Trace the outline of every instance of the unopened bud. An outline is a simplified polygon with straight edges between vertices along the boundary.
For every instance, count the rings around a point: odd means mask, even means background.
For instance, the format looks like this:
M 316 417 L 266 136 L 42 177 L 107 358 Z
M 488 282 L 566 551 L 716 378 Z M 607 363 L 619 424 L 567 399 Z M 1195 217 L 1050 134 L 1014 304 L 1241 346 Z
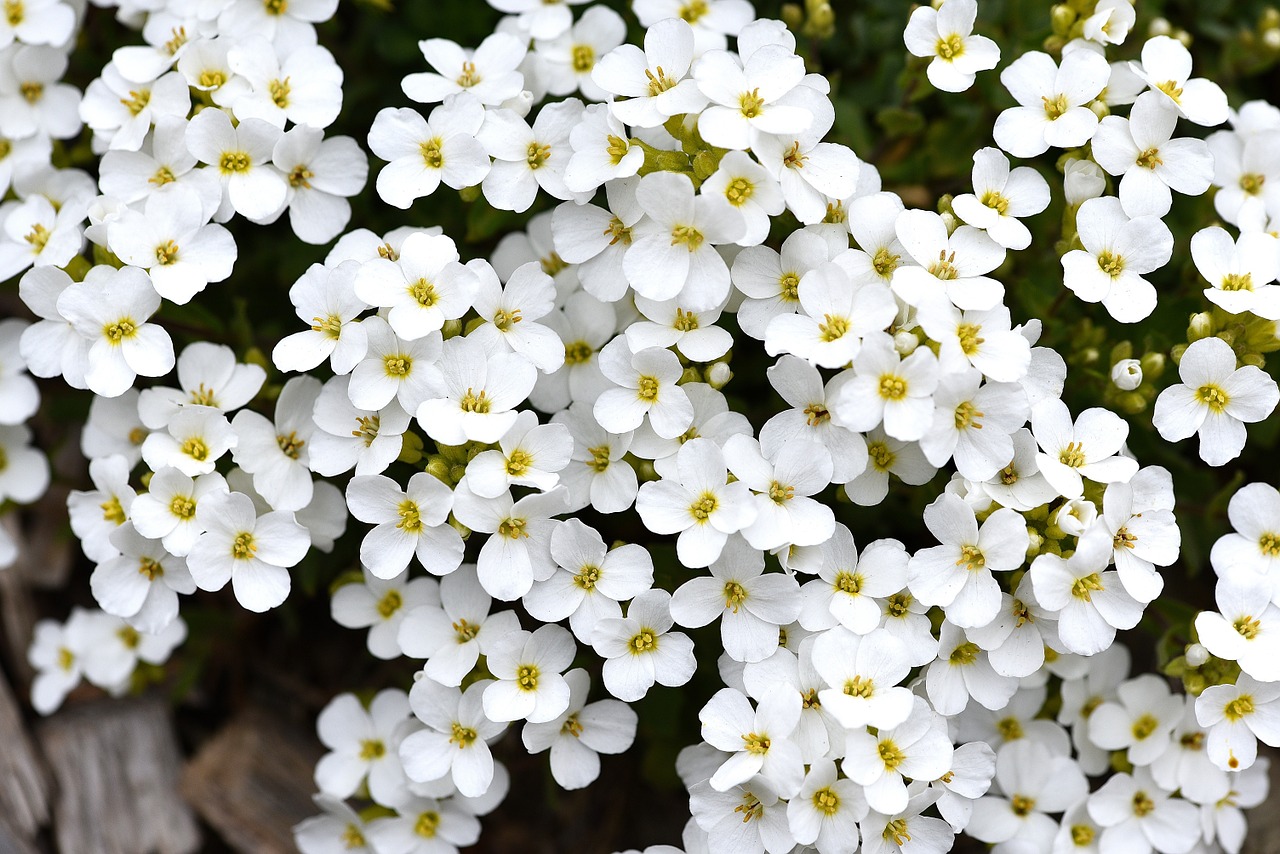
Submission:
M 1166 356 L 1161 352 L 1149 352 L 1142 356 L 1140 362 L 1144 376 L 1153 379 L 1158 379 L 1164 371 L 1166 366 Z
M 1274 28 L 1263 30 L 1261 42 L 1267 49 L 1274 50 L 1280 50 L 1280 29 Z
M 835 22 L 835 15 L 829 3 L 823 2 L 812 6 L 809 16 L 808 29 L 811 33 L 821 38 L 828 38 L 834 34 Z
M 1088 105 L 1089 109 L 1100 119 L 1105 118 L 1111 114 L 1109 106 L 1102 100 L 1095 100 Z
M 1053 7 L 1051 11 L 1051 23 L 1054 33 L 1060 36 L 1066 36 L 1078 17 L 1076 12 L 1069 6 L 1065 4 L 1058 4 Z
M 894 346 L 897 352 L 904 357 L 910 355 L 920 344 L 919 338 L 913 333 L 905 330 L 901 330 L 893 335 Z
M 1196 341 L 1212 336 L 1214 331 L 1214 324 L 1211 312 L 1201 312 L 1191 316 L 1187 332 L 1188 343 L 1193 343 Z
M 533 93 L 528 90 L 522 90 L 519 94 L 502 103 L 501 108 L 510 109 L 522 118 L 526 117 L 530 111 L 534 103 L 535 99 Z
M 717 390 L 723 389 L 729 382 L 732 378 L 733 374 L 728 363 L 723 361 L 718 361 L 709 366 L 706 371 L 706 379 L 707 383 Z
M 439 480 L 449 485 L 454 485 L 450 477 L 451 466 L 444 458 L 438 455 L 433 455 L 430 459 L 425 469 L 427 473 L 435 477 Z
M 677 384 L 693 383 L 700 382 L 703 380 L 702 373 L 697 367 L 689 366 L 684 368 L 683 372 Z
M 1112 383 L 1118 388 L 1124 391 L 1131 391 L 1138 388 L 1143 380 L 1143 372 L 1141 363 L 1137 360 L 1132 358 L 1119 361 L 1113 365 L 1110 376 Z
M 1171 35 L 1173 31 L 1173 27 L 1168 20 L 1162 17 L 1159 17 L 1152 20 L 1148 30 L 1149 36 Z
M 1251 366 L 1264 369 L 1266 362 L 1265 357 L 1259 353 L 1249 353 L 1240 357 L 1241 364 L 1245 366 Z
M 799 5 L 795 3 L 787 3 L 782 6 L 780 14 L 781 20 L 786 24 L 788 28 L 794 31 L 799 30 L 803 23 L 804 19 L 804 15 L 803 11 Z
M 1207 663 L 1210 657 L 1209 651 L 1202 645 L 1198 643 L 1187 644 L 1185 653 L 1185 657 L 1188 664 L 1193 667 L 1199 667 Z
M 1093 161 L 1076 159 L 1067 162 L 1064 172 L 1064 192 L 1069 205 L 1077 206 L 1087 200 L 1101 196 L 1105 190 L 1106 180 L 1101 167 Z

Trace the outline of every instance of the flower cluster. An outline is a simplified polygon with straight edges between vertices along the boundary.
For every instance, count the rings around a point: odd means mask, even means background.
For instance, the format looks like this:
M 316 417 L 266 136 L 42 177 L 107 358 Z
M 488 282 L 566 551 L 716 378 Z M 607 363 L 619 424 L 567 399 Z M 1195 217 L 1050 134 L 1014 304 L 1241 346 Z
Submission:
M 692 814 L 682 841 L 688 853 L 945 852 L 960 832 L 1005 851 L 1239 851 L 1244 808 L 1260 804 L 1268 785 L 1256 740 L 1278 747 L 1280 492 L 1254 483 L 1231 500 L 1232 533 L 1212 549 L 1220 612 L 1201 613 L 1181 667 L 1191 697 L 1155 673 L 1134 674 L 1117 634 L 1137 626 L 1181 555 L 1172 474 L 1129 451 L 1130 422 L 1107 407 L 1069 408 L 1067 360 L 1040 342 L 1045 319 L 1014 317 L 1005 270 L 1034 240 L 1025 220 L 1065 201 L 1061 286 L 1122 324 L 1146 320 L 1159 303 L 1150 275 L 1171 262 L 1173 198 L 1219 188 L 1213 204 L 1229 226 L 1198 230 L 1189 248 L 1212 304 L 1174 355 L 1180 380 L 1158 393 L 1150 425 L 1169 442 L 1199 434 L 1204 462 L 1226 465 L 1280 400 L 1261 354 L 1280 347 L 1274 151 L 1280 111 L 1258 102 L 1231 113 L 1221 88 L 1192 74 L 1189 50 L 1167 34 L 1147 39 L 1136 62 L 1115 61 L 1137 18 L 1126 0 L 1101 0 L 1070 20 L 1060 46 L 1017 56 L 999 75 L 1012 100 L 972 159 L 972 189 L 928 210 L 910 206 L 846 145 L 825 141 L 837 118 L 828 79 L 808 72 L 793 31 L 737 0 L 633 0 L 644 45 L 627 44 L 623 15 L 579 0 L 488 0 L 507 17 L 474 49 L 437 37 L 419 44 L 427 68 L 401 81 L 415 107 L 384 108 L 367 133 L 381 201 L 404 210 L 445 187 L 514 214 L 553 200 L 481 258 L 437 228 L 347 229 L 368 165 L 356 140 L 324 135 L 341 111 L 343 72 L 315 35 L 337 0 L 120 3 L 147 43 L 120 49 L 83 95 L 59 82 L 77 21 L 70 5 L 32 2 L 0 59 L 0 122 L 16 200 L 0 208 L 0 279 L 21 274 L 20 295 L 39 321 L 0 323 L 0 500 L 34 501 L 50 478 L 24 427 L 39 401 L 27 371 L 95 393 L 82 444 L 94 489 L 73 492 L 68 506 L 100 610 L 41 625 L 31 649 L 36 709 L 49 713 L 80 680 L 122 692 L 139 660 L 159 665 L 186 634 L 179 597 L 228 586 L 242 608 L 264 613 L 287 601 L 297 564 L 357 533 L 359 566 L 335 584 L 330 613 L 379 659 L 422 662 L 412 685 L 335 697 L 319 716 L 318 815 L 294 828 L 302 851 L 447 852 L 472 844 L 512 783 L 493 746 L 514 726 L 564 789 L 584 788 L 637 737 L 636 701 L 715 662 L 720 687 L 698 713 L 703 741 L 680 755 Z M 163 316 L 232 277 L 238 248 L 225 222 L 273 223 L 285 214 L 302 242 L 334 245 L 289 288 L 296 327 L 263 360 L 204 339 L 176 351 Z M 975 0 L 947 0 L 911 13 L 903 43 L 936 89 L 962 92 L 1002 60 L 996 43 L 976 33 Z M 917 539 L 865 538 L 852 511 L 931 482 Z M 74 136 L 88 126 L 99 175 L 51 167 L 54 141 Z M 750 407 L 728 393 L 738 352 L 768 361 Z M 1142 360 L 1121 359 L 1110 372 L 1117 391 L 1155 399 Z M 1055 187 L 1031 164 L 1053 148 L 1065 152 Z M 699 659 L 690 633 L 718 628 L 719 644 Z M 1233 130 L 1177 138 L 1180 120 L 1207 129 L 1231 119 Z M 616 542 L 611 520 L 626 519 L 645 542 Z

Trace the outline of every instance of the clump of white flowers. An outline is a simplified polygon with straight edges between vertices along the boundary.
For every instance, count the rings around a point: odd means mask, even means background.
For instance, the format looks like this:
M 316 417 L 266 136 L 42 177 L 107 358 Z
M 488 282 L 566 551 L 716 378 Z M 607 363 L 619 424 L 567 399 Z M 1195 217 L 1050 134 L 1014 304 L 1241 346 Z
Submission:
M 491 745 L 520 742 L 569 790 L 589 785 L 637 736 L 636 700 L 714 669 L 724 685 L 698 713 L 702 738 L 679 762 L 690 805 L 684 852 L 946 852 L 960 832 L 1005 851 L 1240 851 L 1244 809 L 1262 802 L 1268 781 L 1256 744 L 1280 745 L 1280 493 L 1264 483 L 1243 487 L 1229 503 L 1234 530 L 1212 548 L 1218 610 L 1200 613 L 1184 667 L 1201 678 L 1197 697 L 1131 665 L 1118 635 L 1141 622 L 1181 549 L 1171 473 L 1129 453 L 1130 421 L 1102 406 L 1072 411 L 1061 397 L 1071 380 L 1063 355 L 1038 344 L 1044 318 L 1013 316 L 1001 270 L 1013 252 L 1046 252 L 1023 222 L 1063 196 L 1062 288 L 1121 324 L 1144 321 L 1160 302 L 1150 279 L 1176 251 L 1166 217 L 1179 196 L 1209 191 L 1221 220 L 1190 239 L 1208 301 L 1245 325 L 1279 321 L 1280 110 L 1254 103 L 1229 114 L 1221 88 L 1192 74 L 1190 52 L 1167 35 L 1148 39 L 1137 62 L 1119 62 L 1136 13 L 1127 0 L 1099 0 L 1061 50 L 1016 56 L 998 75 L 1013 100 L 973 158 L 972 187 L 938 212 L 909 208 L 852 149 L 826 140 L 836 118 L 827 80 L 807 72 L 792 32 L 738 0 L 633 0 L 644 44 L 625 44 L 626 19 L 585 0 L 489 0 L 509 17 L 475 48 L 434 37 L 420 42 L 425 66 L 402 82 L 415 106 L 383 109 L 363 142 L 382 160 L 375 191 L 396 209 L 452 187 L 514 213 L 554 200 L 485 259 L 436 229 L 346 230 L 368 166 L 360 141 L 325 133 L 342 108 L 344 72 L 315 36 L 338 0 L 119 3 L 146 43 L 120 49 L 84 94 L 60 82 L 76 28 L 76 3 L 25 3 L 0 54 L 0 182 L 15 197 L 0 207 L 0 268 L 38 320 L 0 322 L 0 502 L 31 503 L 46 490 L 50 470 L 25 424 L 40 402 L 30 372 L 96 395 L 82 443 L 94 485 L 68 501 L 101 610 L 39 625 L 30 650 L 35 708 L 51 713 L 79 680 L 123 692 L 138 661 L 160 664 L 185 637 L 181 598 L 228 585 L 245 610 L 270 611 L 291 596 L 291 568 L 352 530 L 361 564 L 332 595 L 333 620 L 363 636 L 372 656 L 424 662 L 412 685 L 383 686 L 367 708 L 352 693 L 336 697 L 319 717 L 318 815 L 294 829 L 302 851 L 449 852 L 471 844 L 512 783 Z M 196 340 L 175 351 L 164 310 L 233 284 L 238 248 L 225 222 L 271 223 L 286 215 L 299 240 L 334 246 L 289 289 L 296 327 L 271 353 L 279 377 L 224 344 Z M 1280 390 L 1234 327 L 1205 313 L 1154 408 L 1153 428 L 1171 443 L 1198 434 L 1204 462 L 1229 464 L 1280 401 Z M 904 42 L 936 89 L 959 93 L 1002 61 L 971 0 L 945 0 L 903 17 Z M 858 529 L 857 507 L 938 479 L 911 544 Z M 767 352 L 773 409 L 755 425 L 728 394 L 734 349 Z M 52 166 L 52 147 L 85 124 L 100 158 L 98 176 Z M 618 517 L 672 545 L 668 552 L 615 541 Z M 1071 152 L 1057 188 L 1024 159 Z M 1143 387 L 1143 363 L 1127 358 L 1110 375 L 1118 391 Z M 697 650 L 687 631 L 718 624 L 719 648 Z M 655 560 L 680 563 L 671 590 L 655 584 Z M 0 567 L 15 560 L 19 545 L 0 524 Z M 383 808 L 368 821 L 344 802 L 358 794 Z

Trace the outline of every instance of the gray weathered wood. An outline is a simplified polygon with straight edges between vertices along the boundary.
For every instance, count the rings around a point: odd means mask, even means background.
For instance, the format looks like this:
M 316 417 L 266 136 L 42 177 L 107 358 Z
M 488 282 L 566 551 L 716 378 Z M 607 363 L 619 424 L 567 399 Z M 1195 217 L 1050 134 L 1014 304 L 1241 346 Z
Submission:
M 258 710 L 251 710 L 238 716 L 202 747 L 183 772 L 183 793 L 204 819 L 234 850 L 255 854 L 295 852 L 291 828 L 295 823 L 318 812 L 310 796 L 314 793 L 313 768 L 321 753 L 320 746 L 301 729 Z
M 54 834 L 60 851 L 91 854 L 186 854 L 199 847 L 200 835 L 193 814 L 178 792 L 181 758 L 166 704 L 156 698 L 133 700 L 101 700 L 78 704 L 60 711 L 39 726 L 37 736 L 49 764 L 58 791 L 54 804 Z
M 30 839 L 48 819 L 48 784 L 46 774 L 22 721 L 16 699 L 4 676 L 0 673 L 0 767 L 0 816 L 5 820 L 11 836 L 19 836 Z M 4 828 L 0 828 L 0 840 L 4 834 Z

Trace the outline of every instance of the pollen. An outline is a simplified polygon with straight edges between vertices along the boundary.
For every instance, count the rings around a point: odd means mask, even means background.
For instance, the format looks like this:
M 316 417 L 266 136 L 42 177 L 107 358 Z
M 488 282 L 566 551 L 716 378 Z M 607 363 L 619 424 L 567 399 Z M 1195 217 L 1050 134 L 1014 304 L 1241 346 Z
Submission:
M 874 696 L 874 680 L 857 675 L 846 681 L 843 690 L 843 694 L 850 696 L 868 699 Z
M 1160 156 L 1159 150 L 1153 147 L 1145 150 L 1139 154 L 1136 160 L 1136 164 L 1141 167 L 1154 170 L 1156 166 L 1162 165 L 1163 161 Z
M 698 229 L 690 225 L 678 225 L 673 228 L 671 234 L 672 240 L 671 245 L 677 245 L 684 244 L 690 252 L 697 251 L 705 240 L 704 236 Z
M 608 469 L 611 463 L 611 448 L 607 445 L 602 445 L 588 449 L 591 458 L 585 464 L 598 473 L 602 473 Z
M 1247 272 L 1242 274 L 1230 273 L 1225 275 L 1220 286 L 1223 291 L 1253 291 L 1252 276 Z
M 516 540 L 529 537 L 530 535 L 526 528 L 527 524 L 527 520 L 520 518 L 508 518 L 499 524 L 497 532 L 500 536 L 510 539 Z
M 1261 622 L 1256 618 L 1248 615 L 1244 615 L 1233 621 L 1232 625 L 1236 632 L 1247 640 L 1253 640 L 1257 638 L 1261 630 Z
M 843 570 L 836 574 L 833 584 L 834 589 L 849 595 L 858 595 L 863 581 L 863 576 Z
M 954 411 L 954 425 L 957 430 L 968 429 L 982 429 L 983 426 L 980 419 L 984 417 L 985 413 L 979 411 L 971 401 L 964 401 L 957 406 Z
M 4 16 L 9 25 L 16 28 L 23 22 L 25 15 L 24 4 L 18 0 L 5 0 L 3 7 Z
M 406 499 L 397 506 L 397 514 L 400 521 L 396 523 L 396 527 L 410 534 L 417 534 L 422 530 L 423 526 L 419 507 L 414 501 Z
M 896 454 L 888 448 L 887 444 L 883 442 L 872 442 L 868 444 L 868 453 L 870 460 L 877 470 L 884 472 L 889 470 L 896 460 Z
M 882 833 L 882 838 L 887 842 L 891 842 L 900 847 L 911 841 L 912 837 L 908 831 L 907 821 L 901 818 L 897 818 L 889 822 Z
M 386 754 L 386 747 L 384 742 L 378 739 L 365 739 L 360 742 L 361 746 L 359 755 L 362 760 L 368 761 L 372 761 L 380 759 Z
M 1256 195 L 1260 194 L 1267 178 L 1264 174 L 1254 173 L 1246 173 L 1241 176 L 1239 180 L 1239 186 L 1248 195 Z
M 520 665 L 516 672 L 516 684 L 520 690 L 528 692 L 536 691 L 540 674 L 537 666 L 530 664 Z
M 122 318 L 112 323 L 105 325 L 103 329 L 103 336 L 114 346 L 118 346 L 122 341 L 133 338 L 137 331 L 137 326 L 131 318 Z
M 451 730 L 450 743 L 456 743 L 460 749 L 468 747 L 477 739 L 477 732 L 472 728 L 463 726 L 460 722 L 452 722 Z
M 955 32 L 945 37 L 940 37 L 936 43 L 935 50 L 937 56 L 947 61 L 952 61 L 964 54 L 965 50 L 964 42 L 961 36 Z
M 948 253 L 944 250 L 940 250 L 937 261 L 933 262 L 928 269 L 929 273 L 941 280 L 948 281 L 957 279 L 959 276 L 959 271 L 955 264 L 955 251 Z
M 840 339 L 849 331 L 850 325 L 848 319 L 843 317 L 824 314 L 824 321 L 818 325 L 819 335 L 822 341 L 830 343 Z
M 601 576 L 601 571 L 599 567 L 594 565 L 585 565 L 580 568 L 579 572 L 574 575 L 573 581 L 576 586 L 585 591 L 590 591 L 594 589 Z
M 1015 795 L 1010 802 L 1011 810 L 1016 816 L 1024 817 L 1030 814 L 1033 810 L 1036 802 L 1034 799 L 1020 795 Z
M 1209 383 L 1198 388 L 1196 394 L 1197 399 L 1215 413 L 1222 413 L 1229 402 L 1229 397 L 1223 389 L 1215 384 Z
M 1140 818 L 1144 817 L 1152 812 L 1156 809 L 1156 805 L 1152 799 L 1143 791 L 1138 791 L 1133 795 L 1132 802 L 1132 807 L 1134 815 Z
M 639 399 L 650 403 L 654 402 L 658 399 L 660 386 L 660 381 L 656 377 L 644 375 L 638 378 L 637 395 Z
M 1156 85 L 1156 88 L 1166 94 L 1176 103 L 1180 103 L 1180 99 L 1183 93 L 1183 89 L 1178 85 L 1177 81 L 1171 80 L 1167 80 Z
M 427 839 L 435 838 L 441 821 L 439 813 L 432 811 L 428 811 L 420 814 L 414 825 L 414 833 L 418 836 Z
M 185 520 L 189 520 L 193 518 L 195 514 L 197 505 L 193 497 L 181 495 L 177 495 L 171 501 L 169 507 L 171 513 L 180 519 Z
M 495 314 L 492 322 L 495 327 L 501 331 L 506 332 L 511 330 L 515 324 L 521 322 L 522 318 L 522 313 L 521 309 L 499 309 Z
M 1223 711 L 1225 716 L 1229 721 L 1236 722 L 1251 714 L 1255 711 L 1255 706 L 1251 696 L 1247 695 L 1240 695 L 1225 705 Z
M 996 723 L 996 728 L 1001 737 L 1006 741 L 1013 741 L 1023 738 L 1025 734 L 1022 724 L 1018 718 L 1010 716 L 1002 719 Z
M 442 151 L 442 139 L 438 136 L 421 143 L 419 148 L 424 164 L 428 167 L 434 169 L 441 169 L 444 164 L 444 159 Z
M 1259 540 L 1259 548 L 1265 554 L 1271 557 L 1280 557 L 1280 535 L 1273 533 L 1264 533 Z
M 704 494 L 690 506 L 689 511 L 695 520 L 699 523 L 706 523 L 710 516 L 715 512 L 718 507 L 718 501 L 715 495 L 709 492 Z
M 739 176 L 729 183 L 725 191 L 726 198 L 734 207 L 739 207 L 748 202 L 754 193 L 755 187 L 753 183 L 747 179 Z
M 646 68 L 645 73 L 648 80 L 648 93 L 650 97 L 654 97 L 670 89 L 676 85 L 677 82 L 667 77 L 662 67 L 658 66 L 652 71 Z
M 486 390 L 482 389 L 477 396 L 469 387 L 466 393 L 460 402 L 460 409 L 464 412 L 468 412 L 482 414 L 488 414 L 491 409 L 491 400 L 487 398 Z
M 883 278 L 888 278 L 900 264 L 900 256 L 892 253 L 885 247 L 878 249 L 872 260 L 872 266 L 876 273 Z
M 139 574 L 145 577 L 150 581 L 163 576 L 164 572 L 163 566 L 158 562 L 150 558 L 142 557 L 139 561 Z
M 128 98 L 121 98 L 120 102 L 129 112 L 133 116 L 137 116 L 145 110 L 149 103 L 151 92 L 145 89 L 140 91 L 130 90 Z
M 156 247 L 155 253 L 157 264 L 161 266 L 167 266 L 175 264 L 179 259 L 179 247 L 171 239 Z
M 280 109 L 286 109 L 290 102 L 289 97 L 291 93 L 291 88 L 290 79 L 286 77 L 283 79 L 276 79 L 269 82 L 268 87 L 269 92 L 272 102 Z
M 579 74 L 585 74 L 591 71 L 595 64 L 595 52 L 591 45 L 585 44 L 580 44 L 572 46 L 571 57 L 571 63 L 574 71 Z
M 962 323 L 957 326 L 956 332 L 960 348 L 964 355 L 971 357 L 976 354 L 981 346 L 986 341 L 981 336 L 981 326 L 976 324 Z
M 199 462 L 203 462 L 207 460 L 209 453 L 209 448 L 202 438 L 198 437 L 190 437 L 183 442 L 180 447 L 181 452 Z
M 1071 468 L 1080 468 L 1086 464 L 1087 459 L 1082 447 L 1082 444 L 1078 442 L 1071 442 L 1059 452 L 1059 462 Z
M 748 594 L 743 585 L 735 581 L 730 581 L 725 583 L 724 588 L 724 593 L 726 606 L 736 614 L 748 597 Z
M 464 618 L 450 624 L 455 633 L 456 639 L 459 644 L 463 644 L 471 641 L 477 636 L 481 629 L 481 625 L 471 623 Z
M 482 82 L 482 76 L 478 73 L 474 62 L 467 61 L 462 64 L 461 72 L 455 81 L 461 88 L 470 88 Z
M 1050 121 L 1055 120 L 1059 118 L 1068 111 L 1070 107 L 1064 94 L 1058 94 L 1054 97 L 1042 96 L 1043 110 Z
M 305 164 L 298 164 L 288 174 L 287 178 L 289 185 L 295 189 L 311 189 L 310 179 L 315 178 L 315 173 Z
M 817 427 L 830 420 L 830 413 L 823 403 L 811 403 L 803 410 L 806 417 L 806 423 L 811 427 Z
M 822 814 L 828 816 L 834 815 L 839 809 L 840 799 L 837 793 L 829 787 L 825 787 L 816 791 L 812 798 L 812 802 L 815 809 Z
M 103 519 L 117 526 L 122 524 L 127 520 L 127 516 L 117 496 L 112 496 L 109 500 L 100 504 L 103 514 Z M 3 470 L 4 465 L 0 465 L 0 470 Z
M 363 441 L 365 447 L 371 446 L 372 442 L 377 438 L 380 426 L 380 416 L 376 415 L 368 416 L 361 416 L 356 419 L 357 425 L 357 429 L 352 431 L 352 436 Z
M 392 589 L 387 591 L 384 595 L 378 602 L 376 608 L 380 616 L 385 620 L 390 619 L 395 613 L 399 611 L 403 604 L 403 598 L 401 593 L 397 590 Z
M 1105 250 L 1097 255 L 1097 261 L 1099 268 L 1113 279 L 1117 278 L 1123 273 L 1125 266 L 1123 257 L 1115 254 L 1108 250 Z
M 681 332 L 690 332 L 698 329 L 700 325 L 696 313 L 690 311 L 686 312 L 681 308 L 677 308 L 675 318 L 672 324 L 673 328 Z
M 982 551 L 977 547 L 973 545 L 966 545 L 961 548 L 960 556 L 955 565 L 959 566 L 963 566 L 970 571 L 978 571 L 985 568 L 985 557 Z
M 798 302 L 798 294 L 799 276 L 793 272 L 788 272 L 781 277 L 779 281 L 781 299 L 786 302 Z
M 952 665 L 965 666 L 971 665 L 977 660 L 980 650 L 976 643 L 970 641 L 956 647 L 951 653 L 948 660 Z
M 795 494 L 795 490 L 794 486 L 781 484 L 775 480 L 770 486 L 768 493 L 769 498 L 775 503 L 780 505 L 792 500 Z
M 877 750 L 880 758 L 883 763 L 886 770 L 892 771 L 902 764 L 906 757 L 902 750 L 891 740 L 887 739 L 879 742 Z
M 250 153 L 242 151 L 229 151 L 223 153 L 219 160 L 219 168 L 224 175 L 230 175 L 246 173 L 253 167 Z
M 999 192 L 992 190 L 987 190 L 980 199 L 981 204 L 996 211 L 1000 215 L 1006 215 L 1010 204 L 1009 199 Z
M 908 385 L 905 379 L 893 374 L 886 374 L 881 376 L 879 383 L 879 393 L 882 398 L 893 401 L 899 401 L 907 396 Z
M 526 153 L 526 162 L 530 170 L 536 170 L 542 167 L 551 156 L 551 146 L 543 144 L 534 141 L 529 143 Z
M 21 83 L 19 90 L 24 99 L 30 104 L 34 104 L 40 101 L 43 95 L 44 87 L 42 83 L 31 81 Z
M 246 560 L 251 558 L 256 554 L 257 546 L 254 536 L 251 532 L 242 532 L 237 534 L 232 543 L 231 552 L 232 557 L 237 560 Z
M 644 628 L 631 638 L 628 645 L 630 652 L 635 655 L 651 652 L 657 648 L 658 642 L 658 635 L 651 629 Z
M 681 8 L 679 14 L 680 18 L 691 24 L 695 23 L 709 12 L 707 0 L 688 0 Z
M 1091 599 L 1092 592 L 1105 590 L 1098 573 L 1094 573 L 1078 579 L 1072 584 L 1071 591 L 1072 596 L 1083 601 L 1089 602 Z
M 565 345 L 565 364 L 572 365 L 582 364 L 588 362 L 594 354 L 594 349 L 586 340 L 580 340 Z
M 613 165 L 619 165 L 629 150 L 629 144 L 627 139 L 611 134 L 606 137 L 607 144 L 606 151 Z
M 526 451 L 521 449 L 516 449 L 511 454 L 506 463 L 506 471 L 509 476 L 516 477 L 523 475 L 534 463 L 534 457 Z
M 1132 734 L 1135 740 L 1142 741 L 1149 737 L 1159 729 L 1159 720 L 1149 713 L 1142 715 L 1133 722 L 1131 729 Z

